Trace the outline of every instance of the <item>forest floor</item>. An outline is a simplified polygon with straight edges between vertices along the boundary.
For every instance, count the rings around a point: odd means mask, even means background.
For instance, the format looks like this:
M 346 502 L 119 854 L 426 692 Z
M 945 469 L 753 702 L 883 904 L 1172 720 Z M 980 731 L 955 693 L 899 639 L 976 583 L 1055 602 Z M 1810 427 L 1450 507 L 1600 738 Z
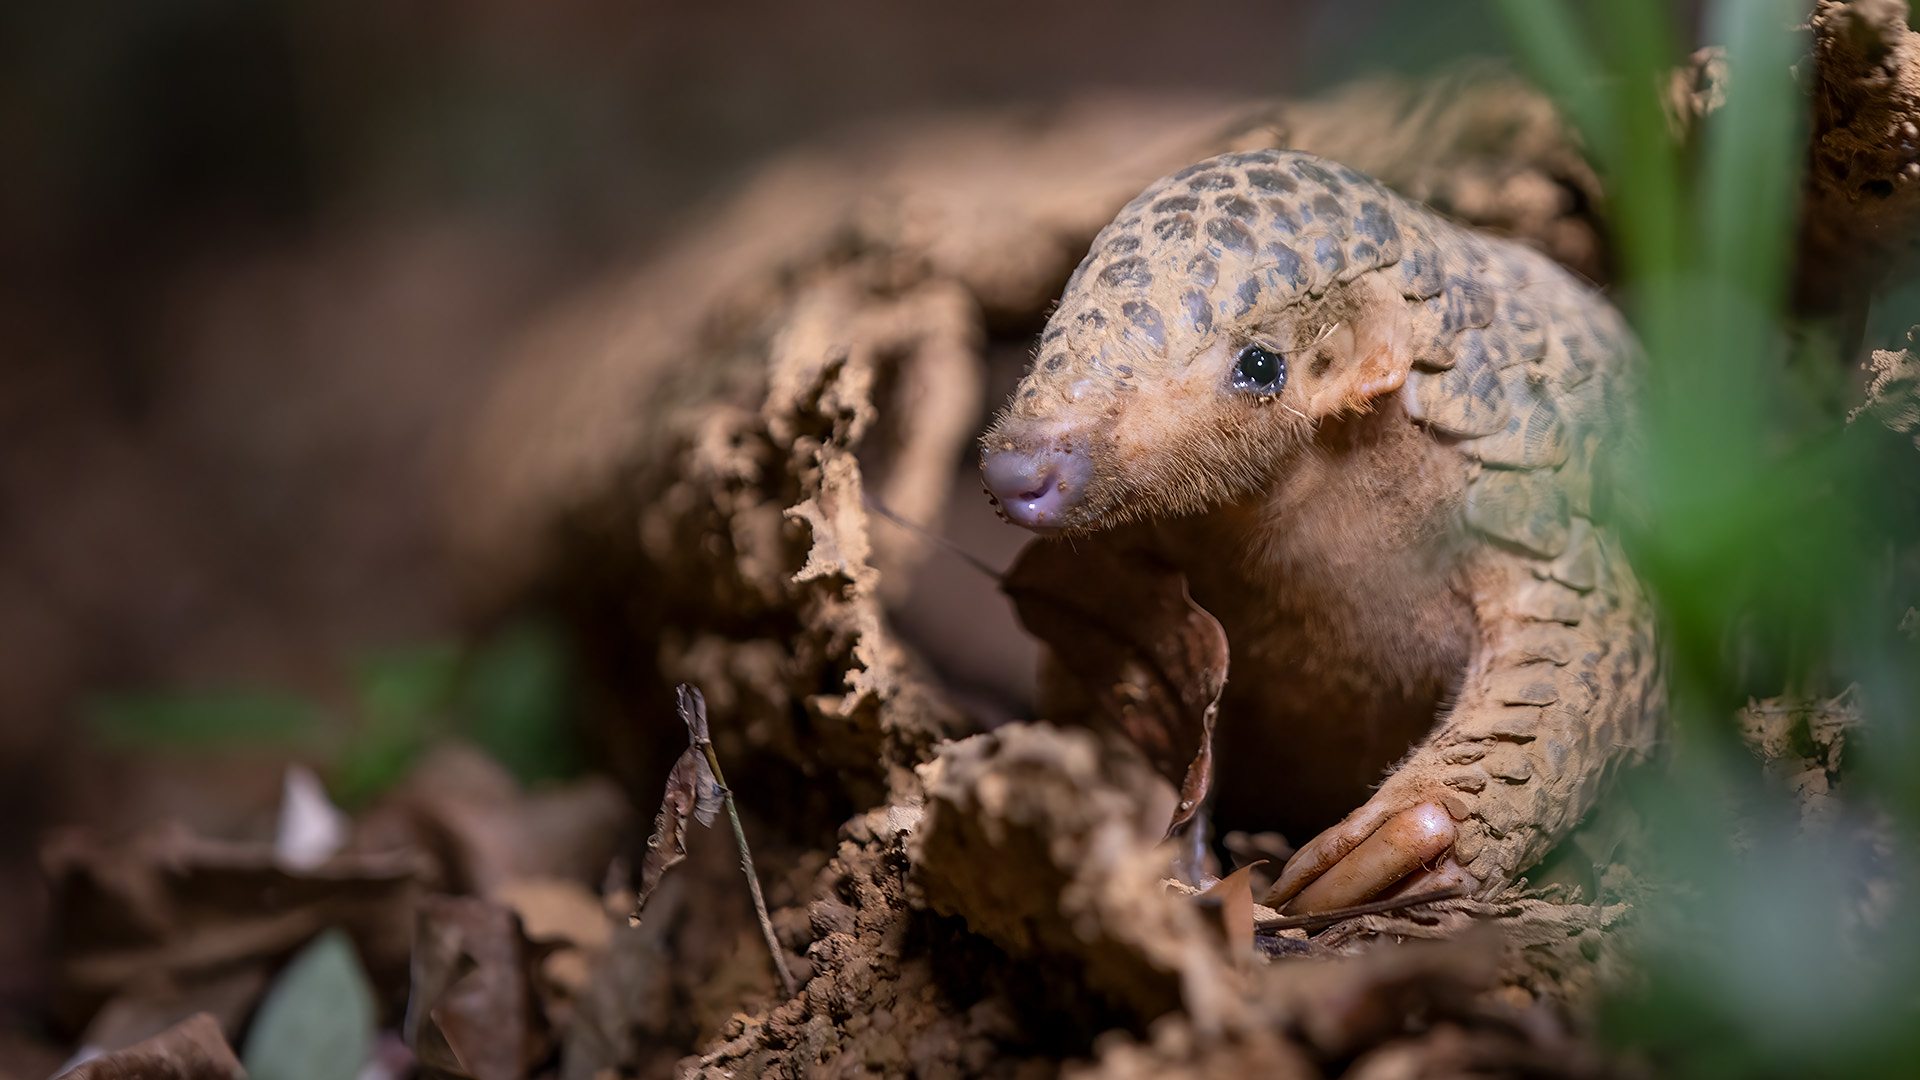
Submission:
M 58 920 L 56 1013 L 74 1046 L 12 1046 L 11 1070 L 50 1069 L 76 1046 L 101 1051 L 77 1076 L 206 1075 L 340 1076 L 311 1062 L 363 1050 L 373 1076 L 740 1076 L 1602 1076 L 1642 1070 L 1594 1039 L 1594 1002 L 1635 978 L 1632 951 L 1653 886 L 1635 862 L 1641 825 L 1625 805 L 1601 813 L 1529 880 L 1490 900 L 1454 898 L 1283 928 L 1243 874 L 1202 895 L 1169 881 L 1162 835 L 1175 789 L 1138 749 L 1111 733 L 1031 721 L 1035 647 L 999 586 L 1021 538 L 995 521 L 971 471 L 977 433 L 1018 375 L 1053 300 L 1097 229 L 1150 179 L 1225 149 L 1294 146 L 1345 162 L 1461 220 L 1530 242 L 1602 284 L 1612 268 L 1600 182 L 1546 99 L 1503 74 L 1473 70 L 1434 85 L 1366 82 L 1314 101 L 1175 103 L 1093 98 L 1045 112 L 947 117 L 784 158 L 639 270 L 582 297 L 530 335 L 491 387 L 450 496 L 464 588 L 483 611 L 556 611 L 601 701 L 593 778 L 530 788 L 471 746 L 445 741 L 384 795 L 343 814 L 305 773 L 259 764 L 234 783 L 222 838 L 159 825 L 124 837 L 73 829 L 43 838 Z M 1902 24 L 1869 47 L 1831 27 L 1818 39 L 1840 108 L 1817 125 L 1800 290 L 1816 306 L 1877 260 L 1920 205 L 1906 182 L 1862 209 L 1885 129 L 1919 113 L 1913 36 Z M 1754 702 L 1741 719 L 1753 755 L 1797 791 L 1807 823 L 1826 821 L 1856 709 L 1847 696 L 1821 703 Z M 698 686 L 770 913 L 762 932 L 730 833 L 692 759 L 668 781 L 688 742 L 673 690 Z M 1711 55 L 1675 82 L 1676 126 L 1713 107 Z M 1908 425 L 1901 354 L 1887 354 L 1878 391 L 1889 426 Z M 685 843 L 686 861 L 666 867 L 647 836 L 665 786 L 663 844 Z M 1233 834 L 1225 847 L 1246 859 L 1285 853 L 1280 837 Z M 783 989 L 766 937 L 796 985 Z

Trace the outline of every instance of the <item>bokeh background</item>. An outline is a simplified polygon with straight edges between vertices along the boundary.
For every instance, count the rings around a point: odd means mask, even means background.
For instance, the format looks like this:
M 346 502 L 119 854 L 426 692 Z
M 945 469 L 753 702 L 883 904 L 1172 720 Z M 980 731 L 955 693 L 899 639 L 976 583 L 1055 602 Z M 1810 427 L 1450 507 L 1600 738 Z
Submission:
M 1866 782 L 1909 843 L 1920 814 L 1914 656 L 1888 635 L 1920 528 L 1912 484 L 1884 484 L 1882 447 L 1836 437 L 1833 404 L 1851 392 L 1831 328 L 1790 323 L 1783 300 L 1805 116 L 1788 83 L 1733 96 L 1728 124 L 1693 158 L 1670 154 L 1652 85 L 1699 40 L 1719 40 L 1766 71 L 1792 63 L 1794 3 L 1302 0 L 1205 4 L 698 4 L 562 2 L 327 4 L 306 0 L 11 4 L 0 16 L 0 766 L 0 1030 L 46 1033 L 47 906 L 34 869 L 38 837 L 65 823 L 121 829 L 167 815 L 214 836 L 270 825 L 285 758 L 314 762 L 349 809 L 376 794 L 452 724 L 528 781 L 579 770 L 579 726 L 618 708 L 579 671 L 573 643 L 539 611 L 476 611 L 449 558 L 445 475 L 490 372 L 544 311 L 647 258 L 663 239 L 693 227 L 760 162 L 788 149 L 937 112 L 1048 103 L 1105 91 L 1221 99 L 1300 94 L 1373 72 L 1419 73 L 1474 55 L 1509 54 L 1559 97 L 1588 140 L 1613 196 L 1623 298 L 1670 381 L 1655 388 L 1643 494 L 1660 528 L 1636 539 L 1675 635 L 1676 716 L 1696 752 L 1687 781 L 1644 796 L 1700 902 L 1682 915 L 1721 934 L 1709 950 L 1654 967 L 1648 995 L 1620 1002 L 1616 1029 L 1704 1075 L 1743 1075 L 1758 1067 L 1884 1075 L 1915 1058 L 1912 919 L 1864 940 L 1850 932 L 1861 854 L 1800 844 L 1777 796 L 1732 766 L 1730 718 L 1749 695 L 1858 686 L 1880 729 Z M 1898 297 L 1872 311 L 1876 327 L 1911 326 L 1917 309 Z
M 936 112 L 1061 100 L 1111 90 L 1219 98 L 1297 93 L 1372 71 L 1425 69 L 1504 45 L 1481 9 L 1403 0 L 1244 0 L 1185 10 L 1154 3 L 903 5 L 867 0 L 832 5 L 543 2 L 329 4 L 300 0 L 8 4 L 0 18 L 0 540 L 0 1007 L 31 1014 L 42 989 L 42 903 L 32 873 L 35 838 L 60 822 L 128 826 L 164 813 L 211 832 L 230 831 L 278 797 L 277 756 L 364 757 L 367 788 L 398 768 L 410 738 L 369 732 L 371 714 L 423 706 L 443 690 L 455 652 L 477 637 L 492 641 L 509 735 L 531 773 L 560 767 L 567 750 L 525 730 L 577 719 L 565 648 L 537 621 L 477 627 L 446 559 L 441 473 L 495 361 L 547 307 L 645 258 L 657 240 L 694 224 L 757 163 L 795 146 Z

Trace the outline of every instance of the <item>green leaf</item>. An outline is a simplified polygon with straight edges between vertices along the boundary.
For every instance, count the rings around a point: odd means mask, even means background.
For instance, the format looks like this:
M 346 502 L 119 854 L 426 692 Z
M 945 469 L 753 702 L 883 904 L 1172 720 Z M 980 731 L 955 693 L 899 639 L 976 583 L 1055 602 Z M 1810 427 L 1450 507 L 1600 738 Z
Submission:
M 91 737 L 101 745 L 119 749 L 160 750 L 199 750 L 239 746 L 294 747 L 309 748 L 319 742 L 325 716 L 315 704 L 287 694 L 252 690 L 217 691 L 106 696 L 94 699 L 83 709 L 84 723 Z
M 1740 0 L 1715 4 L 1710 14 L 1708 38 L 1725 42 L 1731 82 L 1725 104 L 1710 119 L 1705 132 L 1705 157 L 1697 206 L 1706 272 L 1739 288 L 1757 302 L 1776 304 L 1789 270 L 1802 163 L 1806 155 L 1807 108 L 1788 70 L 1799 58 L 1805 42 L 1791 28 L 1807 16 L 1801 0 Z
M 329 774 L 329 786 L 344 807 L 359 807 L 397 784 L 434 739 L 448 730 L 448 715 L 460 672 L 461 653 L 451 645 L 433 644 L 387 652 L 365 659 L 357 667 L 358 717 Z
M 1614 155 L 1617 135 L 1612 103 L 1603 96 L 1600 69 L 1569 6 L 1560 0 L 1494 0 L 1515 52 L 1529 72 L 1553 97 L 1604 159 Z
M 353 1080 L 370 1057 L 375 1035 L 375 1010 L 371 987 L 349 938 L 339 929 L 331 929 L 316 937 L 281 973 L 258 1010 L 244 1045 L 243 1063 L 251 1080 Z
M 1529 68 L 1582 130 L 1605 181 L 1616 281 L 1649 356 L 1638 447 L 1618 448 L 1622 478 L 1649 513 L 1629 537 L 1636 569 L 1658 602 L 1669 695 L 1671 756 L 1634 799 L 1658 864 L 1659 902 L 1643 904 L 1641 978 L 1607 995 L 1608 1030 L 1671 1076 L 1881 1076 L 1910 1074 L 1920 1043 L 1912 1015 L 1920 994 L 1920 933 L 1911 898 L 1920 893 L 1912 839 L 1920 830 L 1920 643 L 1898 632 L 1920 589 L 1920 495 L 1908 442 L 1841 419 L 1859 392 L 1843 378 L 1853 350 L 1847 329 L 1797 321 L 1787 308 L 1810 107 L 1789 71 L 1803 57 L 1808 0 L 1710 0 L 1702 39 L 1726 45 L 1726 101 L 1690 132 L 1691 162 L 1673 137 L 1659 101 L 1670 70 L 1681 61 L 1675 21 L 1688 5 L 1632 0 L 1577 7 L 1561 0 L 1500 0 L 1497 7 Z M 1883 852 L 1850 823 L 1803 831 L 1796 803 L 1776 785 L 1760 783 L 1730 719 L 1747 696 L 1835 690 L 1855 682 L 1873 726 L 1849 747 L 1841 791 L 1864 809 L 1894 811 L 1902 843 Z M 1916 291 L 1898 300 L 1868 341 L 1895 341 L 1915 320 Z
M 571 726 L 573 672 L 563 636 L 549 624 L 530 622 L 513 625 L 479 645 L 471 655 L 457 701 L 463 730 L 474 742 L 511 770 L 523 784 L 577 774 L 582 764 Z
M 386 652 L 364 659 L 357 667 L 357 683 L 361 707 L 373 719 L 406 722 L 439 715 L 447 708 L 458 679 L 461 657 L 458 649 L 448 644 L 430 644 Z

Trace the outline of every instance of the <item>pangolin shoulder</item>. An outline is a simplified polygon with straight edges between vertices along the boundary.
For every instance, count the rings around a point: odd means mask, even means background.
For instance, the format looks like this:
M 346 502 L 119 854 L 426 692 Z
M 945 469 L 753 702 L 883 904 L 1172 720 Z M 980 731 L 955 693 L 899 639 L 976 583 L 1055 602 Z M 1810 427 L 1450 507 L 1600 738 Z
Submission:
M 1469 527 L 1503 545 L 1545 560 L 1566 557 L 1590 514 L 1597 452 L 1620 417 L 1613 414 L 1623 392 L 1621 369 L 1633 359 L 1631 340 L 1618 314 L 1597 292 L 1540 254 L 1510 242 L 1484 237 L 1428 217 L 1422 231 L 1438 242 L 1427 259 L 1435 268 L 1417 277 L 1403 270 L 1403 282 L 1438 281 L 1430 296 L 1404 290 L 1415 311 L 1416 339 L 1403 399 L 1409 412 L 1467 459 L 1470 477 L 1464 513 Z

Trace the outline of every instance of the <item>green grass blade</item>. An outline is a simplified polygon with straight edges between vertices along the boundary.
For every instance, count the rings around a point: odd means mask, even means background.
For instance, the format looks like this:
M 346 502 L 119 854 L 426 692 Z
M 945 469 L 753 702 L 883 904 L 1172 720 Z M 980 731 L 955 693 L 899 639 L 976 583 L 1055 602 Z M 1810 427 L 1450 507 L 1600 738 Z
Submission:
M 1703 269 L 1714 279 L 1737 288 L 1753 300 L 1771 308 L 1779 301 L 1789 264 L 1795 208 L 1807 135 L 1806 105 L 1788 73 L 1805 43 L 1791 28 L 1807 16 L 1805 0 L 1720 0 L 1709 13 L 1708 38 L 1725 42 L 1731 83 L 1725 105 L 1711 117 L 1705 132 L 1704 156 L 1695 217 L 1699 224 Z
M 1603 84 L 1601 68 L 1583 40 L 1584 35 L 1568 4 L 1558 0 L 1493 0 L 1499 16 L 1505 26 L 1516 54 L 1535 80 L 1543 86 L 1586 137 L 1599 157 L 1612 158 L 1617 142 L 1611 104 L 1601 91 Z

